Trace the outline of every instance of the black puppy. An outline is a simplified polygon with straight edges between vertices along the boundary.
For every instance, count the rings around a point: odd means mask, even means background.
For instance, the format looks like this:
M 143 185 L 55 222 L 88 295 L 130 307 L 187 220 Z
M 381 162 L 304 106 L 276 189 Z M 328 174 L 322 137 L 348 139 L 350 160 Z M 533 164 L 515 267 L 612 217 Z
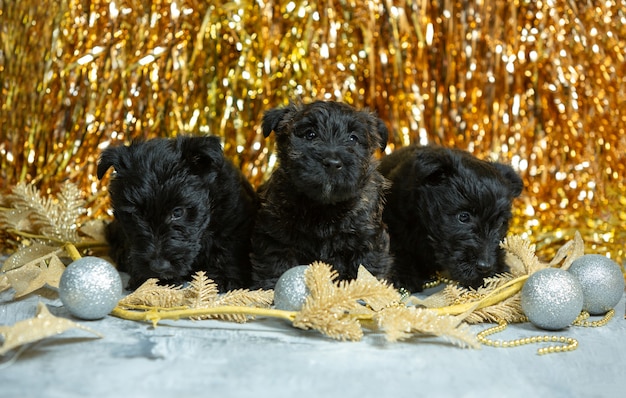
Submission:
M 283 271 L 297 265 L 307 265 L 315 261 L 323 261 L 333 266 L 341 279 L 356 278 L 359 265 L 364 265 L 373 275 L 385 277 L 391 262 L 388 233 L 382 222 L 384 179 L 377 170 L 378 163 L 373 156 L 376 150 L 386 146 L 388 132 L 383 122 L 373 114 L 365 110 L 359 111 L 343 103 L 318 101 L 306 105 L 294 104 L 266 112 L 262 123 L 263 133 L 266 137 L 275 131 L 278 165 L 268 180 L 259 190 L 261 205 L 252 237 L 252 268 L 253 286 L 272 289 Z
M 128 289 L 134 289 L 149 278 L 158 278 L 162 284 L 180 284 L 189 280 L 192 274 L 201 270 L 217 283 L 221 291 L 250 286 L 250 234 L 258 203 L 254 190 L 237 169 L 225 159 L 218 137 L 194 137 L 180 136 L 174 139 L 154 139 L 125 146 L 107 148 L 101 155 L 97 170 L 98 178 L 102 178 L 111 166 L 115 170 L 109 188 L 115 218 L 106 230 L 111 249 L 111 256 L 121 270 L 130 273 Z
M 478 287 L 483 283 L 483 279 L 508 270 L 500 244 L 507 232 L 511 215 L 512 200 L 522 192 L 523 182 L 510 166 L 480 160 L 463 151 L 430 146 L 411 146 L 399 149 L 382 159 L 379 169 L 392 183 L 383 217 L 388 226 L 391 242 L 391 251 L 395 259 L 394 268 L 390 279 L 396 287 L 403 287 L 411 291 L 421 291 L 424 283 L 439 272 L 467 287 Z

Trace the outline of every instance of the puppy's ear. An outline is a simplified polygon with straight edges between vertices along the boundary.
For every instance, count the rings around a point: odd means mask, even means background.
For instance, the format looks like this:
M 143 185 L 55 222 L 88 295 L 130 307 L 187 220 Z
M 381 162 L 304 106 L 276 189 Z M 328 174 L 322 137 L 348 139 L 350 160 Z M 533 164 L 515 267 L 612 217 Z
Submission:
M 183 158 L 194 172 L 198 174 L 202 174 L 215 172 L 221 168 L 225 161 L 219 137 L 213 136 L 178 136 L 177 141 Z
M 518 197 L 521 193 L 523 189 L 523 182 L 521 178 L 515 171 L 511 166 L 505 164 L 499 163 L 493 163 L 493 164 L 503 177 L 507 180 L 510 190 L 512 197 Z
M 102 179 L 108 170 L 108 169 L 112 167 L 118 171 L 124 167 L 124 162 L 122 161 L 123 153 L 128 149 L 124 146 L 117 147 L 109 147 L 102 152 L 99 158 L 97 169 L 97 175 L 98 179 Z
M 414 170 L 416 182 L 420 184 L 435 185 L 439 185 L 446 181 L 453 174 L 455 169 L 453 164 L 454 160 L 451 153 L 447 149 L 430 147 L 424 147 L 423 150 L 418 150 L 415 157 Z
M 385 150 L 388 141 L 389 133 L 386 125 L 383 121 L 383 120 L 377 117 L 376 119 L 377 123 L 377 130 L 379 134 L 381 139 L 380 144 L 380 148 L 381 150 Z
M 292 103 L 289 106 L 281 108 L 275 108 L 268 111 L 264 113 L 262 124 L 262 129 L 264 137 L 266 138 L 270 135 L 272 131 L 279 132 L 279 127 L 281 123 L 285 118 L 285 116 L 291 112 L 295 111 L 295 107 Z

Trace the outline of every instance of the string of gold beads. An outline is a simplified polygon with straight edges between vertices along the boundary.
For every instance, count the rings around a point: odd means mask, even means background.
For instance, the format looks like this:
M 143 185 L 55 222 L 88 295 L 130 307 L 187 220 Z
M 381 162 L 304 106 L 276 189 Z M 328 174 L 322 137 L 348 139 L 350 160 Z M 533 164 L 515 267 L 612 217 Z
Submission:
M 406 303 L 406 302 L 409 298 L 411 296 L 411 292 L 406 289 L 402 287 L 401 286 L 398 290 L 398 291 L 400 294 L 400 302 L 402 303 Z
M 586 327 L 601 327 L 606 325 L 613 317 L 615 313 L 615 309 L 611 309 L 605 314 L 603 318 L 597 321 L 586 321 L 590 315 L 588 312 L 584 311 L 574 320 L 573 325 L 577 326 Z
M 524 345 L 540 343 L 561 343 L 562 345 L 551 346 L 538 349 L 537 353 L 541 355 L 552 353 L 564 352 L 576 350 L 578 346 L 578 342 L 575 338 L 554 335 L 550 336 L 548 335 L 528 337 L 508 341 L 504 340 L 493 340 L 488 338 L 488 336 L 504 331 L 508 325 L 507 321 L 500 320 L 497 326 L 489 328 L 478 333 L 477 339 L 481 344 L 497 348 L 501 348 L 516 347 Z
M 436 275 L 432 277 L 432 279 L 422 284 L 422 289 L 424 290 L 428 289 L 433 288 L 440 285 L 441 284 L 454 285 L 458 285 L 458 282 L 445 277 L 438 273 Z
M 422 285 L 422 290 L 425 290 L 433 288 L 441 284 L 442 282 L 443 281 L 439 278 L 435 278 L 435 279 L 425 282 Z

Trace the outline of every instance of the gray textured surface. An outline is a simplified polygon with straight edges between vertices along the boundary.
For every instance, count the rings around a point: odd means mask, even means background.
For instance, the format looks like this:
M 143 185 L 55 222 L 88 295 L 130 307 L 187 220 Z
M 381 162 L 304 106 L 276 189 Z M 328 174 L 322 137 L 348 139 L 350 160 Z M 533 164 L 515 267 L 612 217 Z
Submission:
M 13 363 L 4 358 L 0 371 L 0 397 L 215 397 L 246 396 L 281 397 L 399 397 L 416 396 L 451 397 L 626 397 L 626 336 L 625 303 L 623 297 L 616 309 L 617 315 L 606 327 L 594 328 L 571 327 L 561 332 L 540 331 L 529 324 L 514 325 L 493 338 L 509 339 L 546 334 L 564 335 L 578 339 L 580 347 L 574 352 L 537 356 L 536 351 L 541 345 L 506 348 L 461 349 L 435 338 L 417 338 L 408 342 L 386 343 L 381 334 L 367 334 L 362 342 L 339 342 L 328 339 L 312 331 L 300 331 L 279 320 L 263 319 L 241 325 L 217 321 L 164 321 L 155 330 L 151 325 L 107 317 L 99 321 L 77 321 L 105 335 L 101 340 L 81 330 L 72 330 L 29 347 Z M 40 300 L 48 304 L 51 312 L 58 316 L 71 317 L 59 300 L 31 296 L 14 302 L 10 291 L 0 294 L 0 324 L 7 325 L 32 317 Z M 477 332 L 486 327 L 482 325 L 474 327 Z

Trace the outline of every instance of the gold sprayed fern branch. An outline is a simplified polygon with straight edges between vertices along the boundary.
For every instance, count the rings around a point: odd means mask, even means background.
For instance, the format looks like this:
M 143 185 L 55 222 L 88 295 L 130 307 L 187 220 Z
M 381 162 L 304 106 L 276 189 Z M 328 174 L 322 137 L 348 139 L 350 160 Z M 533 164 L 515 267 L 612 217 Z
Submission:
M 361 267 L 357 278 L 350 281 L 336 282 L 338 275 L 329 265 L 319 262 L 315 262 L 305 271 L 305 280 L 310 293 L 293 323 L 295 327 L 306 329 L 315 329 L 332 338 L 342 340 L 361 340 L 363 333 L 359 319 L 359 315 L 371 319 L 375 311 L 387 304 L 394 304 L 399 303 L 401 296 L 393 287 L 384 282 L 379 281 Z
M 119 307 L 128 308 L 132 308 L 141 307 L 145 308 L 156 307 L 162 308 L 183 307 L 184 293 L 181 286 L 165 285 L 158 285 L 158 279 L 152 278 L 145 282 L 133 292 L 122 299 L 118 304 Z
M 8 205 L 0 214 L 0 225 L 19 235 L 20 231 L 47 238 L 56 242 L 70 242 L 75 243 L 79 241 L 77 230 L 77 220 L 86 213 L 85 206 L 81 191 L 74 184 L 68 183 L 61 185 L 60 190 L 56 197 L 44 197 L 38 189 L 32 184 L 18 183 L 8 195 L 2 201 Z
M 184 288 L 180 286 L 164 286 L 158 285 L 158 279 L 149 279 L 136 290 L 121 300 L 113 314 L 124 318 L 138 320 L 149 320 L 155 324 L 161 319 L 177 319 L 182 317 L 196 320 L 214 318 L 238 322 L 244 322 L 255 314 L 245 314 L 246 309 L 267 309 L 273 301 L 273 291 L 262 290 L 252 291 L 245 289 L 232 290 L 220 296 L 217 285 L 214 281 L 206 277 L 205 272 L 201 271 L 194 274 L 190 284 Z M 139 314 L 133 314 L 127 310 L 142 310 L 149 316 L 144 318 Z M 235 307 L 234 311 L 229 312 L 219 307 Z
M 269 308 L 273 300 L 273 291 L 265 290 L 261 290 L 251 291 L 247 289 L 240 289 L 232 290 L 220 295 L 216 284 L 201 271 L 195 274 L 189 288 L 183 290 L 185 298 L 185 303 L 189 308 L 196 309 L 214 308 L 226 306 L 261 308 Z M 252 316 L 238 313 L 234 314 L 225 314 L 211 314 L 195 316 L 190 318 L 196 320 L 214 318 L 242 323 Z
M 466 347 L 477 348 L 479 344 L 472 332 L 469 329 L 469 325 L 464 321 L 465 315 L 456 316 L 446 315 L 441 315 L 434 311 L 428 309 L 402 306 L 393 306 L 384 309 L 378 312 L 374 315 L 374 319 L 377 323 L 378 327 L 385 332 L 387 340 L 392 342 L 409 339 L 414 336 L 437 336 L 461 347 Z
M 363 336 L 363 327 L 384 331 L 388 341 L 397 341 L 416 336 L 439 336 L 463 347 L 478 347 L 477 340 L 463 321 L 463 316 L 440 315 L 436 311 L 405 306 L 402 302 L 402 295 L 389 284 L 378 280 L 361 267 L 355 280 L 337 282 L 337 273 L 327 264 L 315 262 L 305 272 L 305 281 L 310 292 L 301 311 L 287 311 L 269 308 L 273 298 L 273 291 L 255 291 L 237 290 L 220 295 L 203 273 L 198 273 L 188 288 L 159 287 L 155 281 L 148 281 L 135 292 L 120 302 L 111 315 L 130 320 L 152 322 L 155 327 L 160 320 L 185 318 L 194 319 L 217 318 L 241 322 L 256 316 L 272 317 L 287 320 L 295 327 L 303 329 L 314 329 L 329 337 L 340 340 L 360 340 Z M 171 308 L 163 308 L 164 303 Z M 168 297 L 163 299 L 157 296 Z

